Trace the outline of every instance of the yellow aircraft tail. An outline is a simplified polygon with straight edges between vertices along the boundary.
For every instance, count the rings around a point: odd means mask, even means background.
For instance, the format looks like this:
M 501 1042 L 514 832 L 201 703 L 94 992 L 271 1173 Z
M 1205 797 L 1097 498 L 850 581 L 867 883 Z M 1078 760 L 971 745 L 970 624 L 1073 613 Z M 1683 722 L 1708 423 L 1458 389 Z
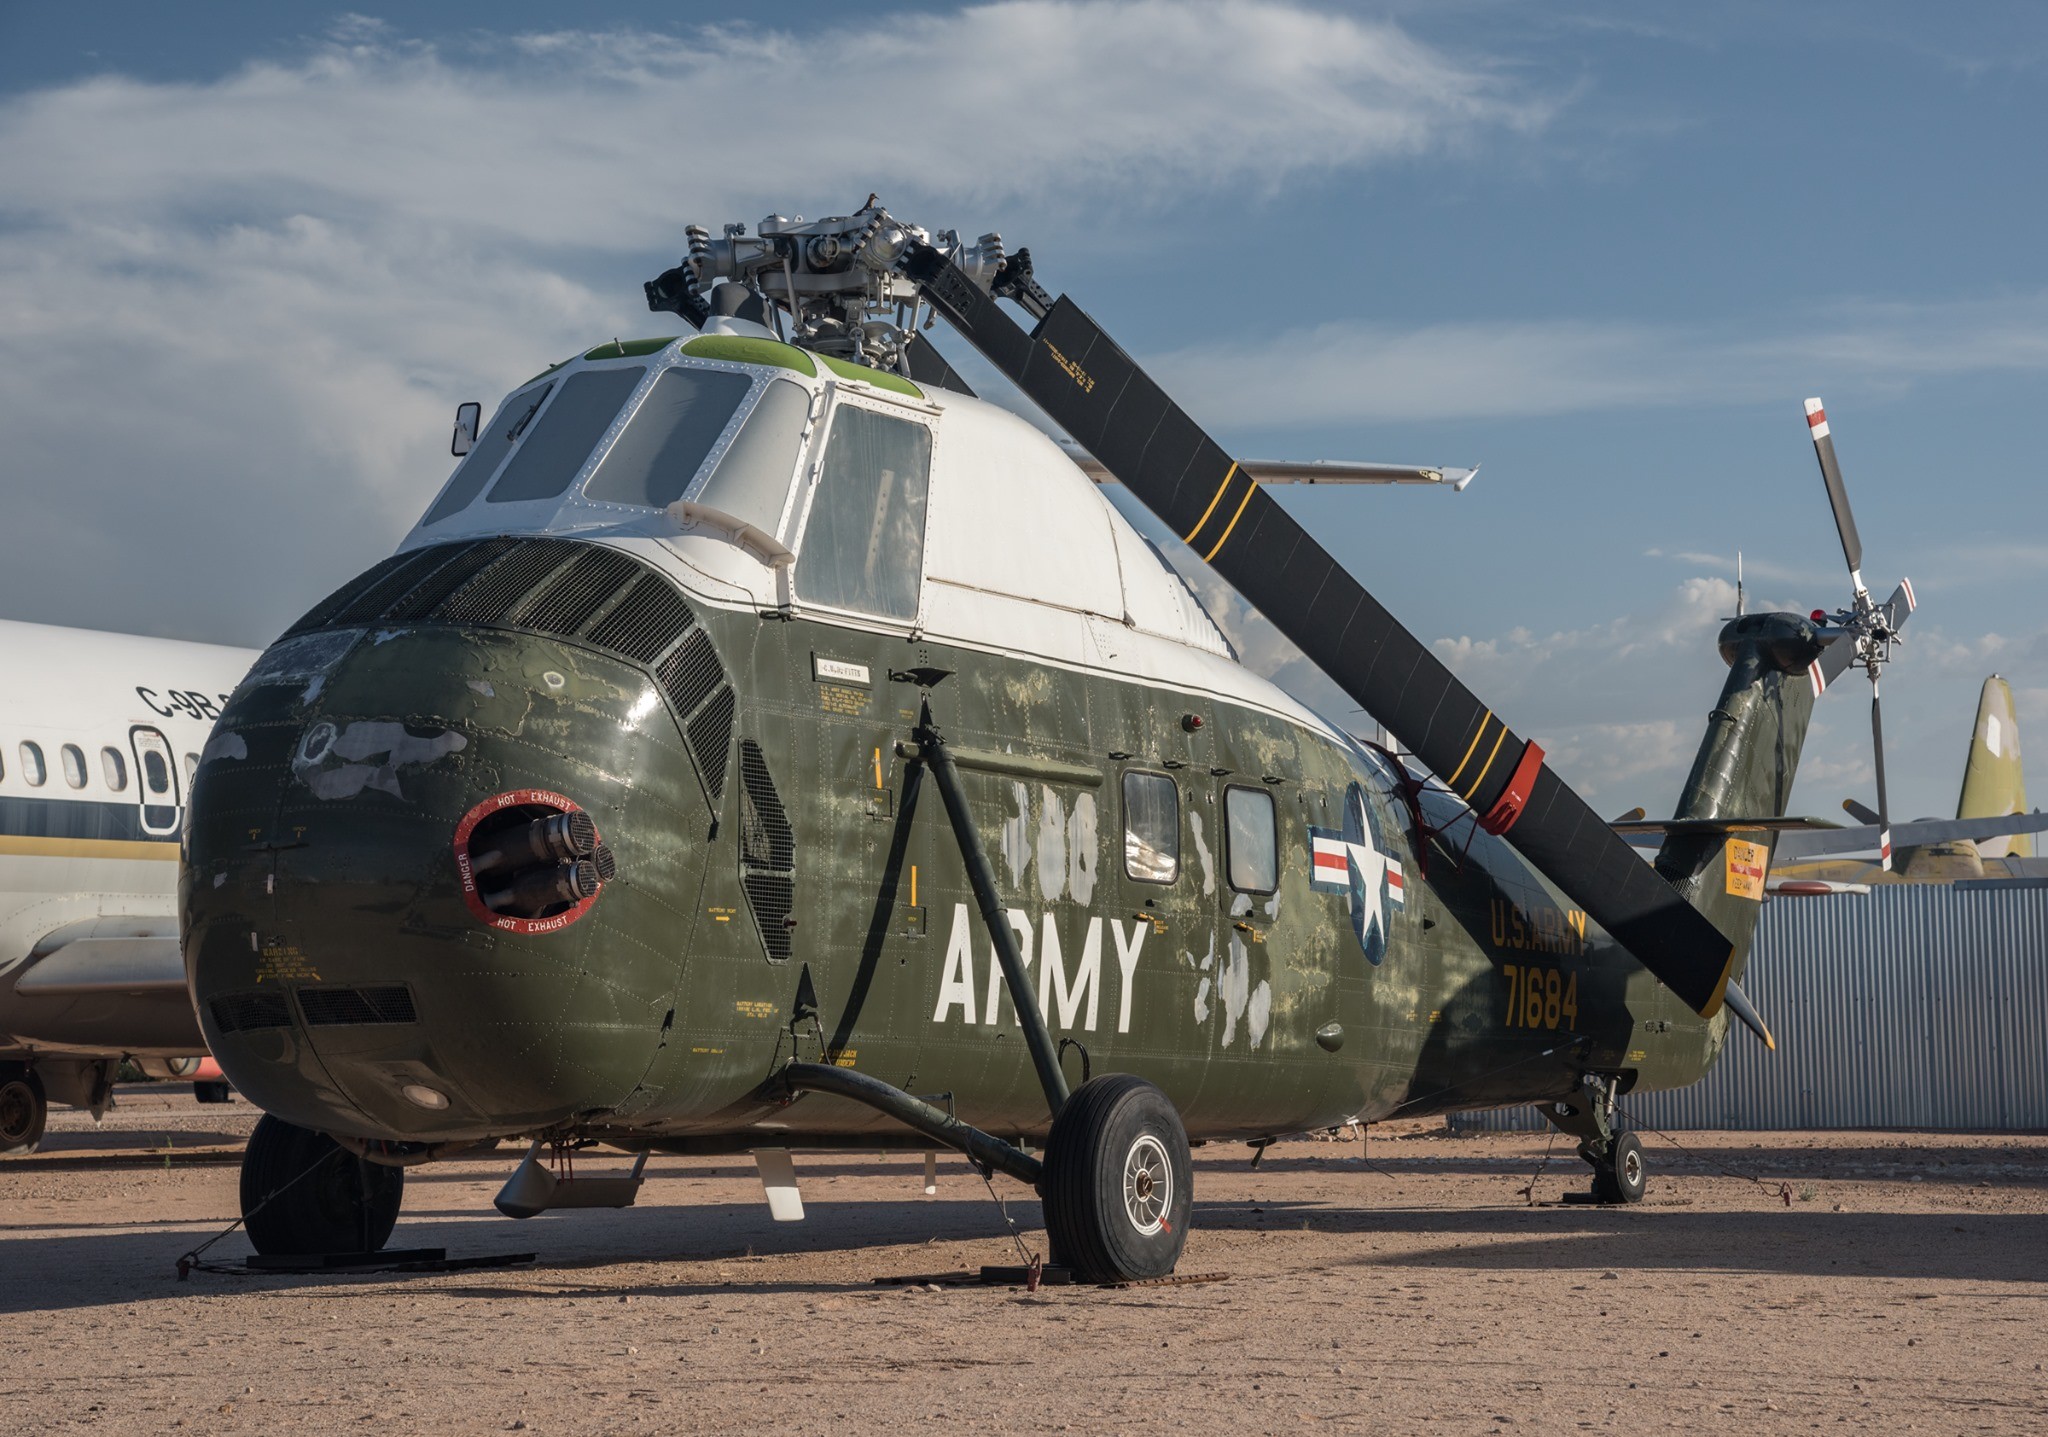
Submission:
M 1985 681 L 1966 763 L 1956 818 L 2002 817 L 2027 810 L 2017 723 L 2011 689 L 2003 678 L 1995 674 Z M 2032 836 L 2022 835 L 1978 840 L 1977 847 L 1982 857 L 2032 856 Z

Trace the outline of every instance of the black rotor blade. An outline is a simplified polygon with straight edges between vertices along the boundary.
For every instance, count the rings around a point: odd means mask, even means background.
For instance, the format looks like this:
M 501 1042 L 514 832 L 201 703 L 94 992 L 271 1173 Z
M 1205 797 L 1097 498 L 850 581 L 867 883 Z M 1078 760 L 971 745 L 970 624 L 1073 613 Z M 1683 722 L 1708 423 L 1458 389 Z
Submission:
M 1883 870 L 1890 871 L 1892 866 L 1892 848 L 1889 824 L 1881 717 L 1881 706 L 1877 680 L 1873 673 L 1871 715 L 1878 816 L 1880 864 Z
M 1858 590 L 1863 588 L 1860 572 L 1862 551 L 1860 539 L 1837 460 L 1829 426 L 1821 400 L 1816 397 L 1804 401 L 1807 420 L 1847 563 Z
M 1857 819 L 1859 823 L 1867 825 L 1881 825 L 1882 821 L 1877 813 L 1855 799 L 1851 798 L 1843 801 L 1843 809 Z
M 1062 296 L 1029 334 L 937 250 L 919 245 L 904 264 L 946 318 L 1051 418 L 1089 451 L 1242 595 L 1473 808 L 1491 831 L 1503 833 L 1542 872 L 1693 1009 L 1710 1016 L 1721 1008 L 1733 954 L 1730 939 L 1649 866 L 1542 762 L 1541 750 L 1513 733 L 1345 570 L 1079 308 Z
M 910 378 L 918 383 L 942 388 L 976 398 L 975 392 L 940 354 L 924 334 L 913 335 L 905 351 Z

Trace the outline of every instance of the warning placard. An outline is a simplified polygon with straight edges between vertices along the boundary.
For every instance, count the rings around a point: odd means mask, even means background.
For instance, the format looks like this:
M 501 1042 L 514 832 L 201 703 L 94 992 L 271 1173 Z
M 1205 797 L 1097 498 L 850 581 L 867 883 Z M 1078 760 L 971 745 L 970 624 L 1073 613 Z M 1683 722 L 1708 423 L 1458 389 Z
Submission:
M 1764 898 L 1768 855 L 1764 845 L 1730 837 L 1725 847 L 1726 891 L 1731 895 L 1760 901 Z

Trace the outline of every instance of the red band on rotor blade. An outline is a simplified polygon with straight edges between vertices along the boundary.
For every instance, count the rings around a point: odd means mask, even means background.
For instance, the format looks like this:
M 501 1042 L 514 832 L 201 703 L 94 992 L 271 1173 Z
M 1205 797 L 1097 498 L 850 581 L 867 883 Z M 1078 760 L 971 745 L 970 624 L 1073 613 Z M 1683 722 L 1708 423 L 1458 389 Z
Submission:
M 1827 423 L 1827 419 L 1824 409 L 1815 409 L 1806 416 L 1810 428 L 1817 428 Z
M 1496 837 L 1507 833 L 1521 816 L 1530 796 L 1536 777 L 1542 766 L 1544 751 L 1533 740 L 1526 745 L 1519 761 L 1506 786 L 1490 809 L 1480 820 L 1481 827 Z

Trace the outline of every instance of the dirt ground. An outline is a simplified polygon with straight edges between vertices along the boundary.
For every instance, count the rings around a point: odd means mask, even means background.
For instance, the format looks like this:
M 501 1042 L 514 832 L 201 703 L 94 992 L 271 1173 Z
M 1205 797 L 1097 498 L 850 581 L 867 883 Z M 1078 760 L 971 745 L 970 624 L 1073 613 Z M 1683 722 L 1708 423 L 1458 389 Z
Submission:
M 1639 1208 L 1563 1205 L 1585 1176 L 1564 1142 L 1528 1135 L 1453 1136 L 1422 1123 L 1346 1143 L 1282 1143 L 1253 1171 L 1241 1146 L 1197 1152 L 1197 1215 L 1182 1274 L 1226 1274 L 1220 1281 L 1120 1290 L 987 1287 L 954 1279 L 1017 1256 L 996 1203 L 961 1160 L 941 1160 L 938 1196 L 925 1198 L 916 1155 L 799 1158 L 809 1219 L 770 1223 L 750 1162 L 655 1158 L 637 1208 L 507 1221 L 489 1205 L 516 1153 L 414 1170 L 394 1245 L 447 1247 L 452 1257 L 535 1252 L 532 1265 L 434 1274 L 175 1277 L 176 1259 L 234 1218 L 239 1143 L 255 1116 L 247 1104 L 202 1108 L 171 1087 L 130 1091 L 103 1127 L 62 1112 L 39 1154 L 0 1161 L 0 1430 L 211 1433 L 444 1432 L 621 1433 L 761 1429 L 797 1434 L 970 1430 L 1296 1432 L 1315 1425 L 1378 1433 L 1731 1432 L 2040 1433 L 2048 1428 L 2048 1137 L 1869 1134 L 1646 1134 L 1654 1181 Z M 1029 1246 L 1043 1246 L 1036 1202 L 1017 1184 L 996 1181 Z M 237 1233 L 207 1254 L 238 1266 L 249 1248 Z

